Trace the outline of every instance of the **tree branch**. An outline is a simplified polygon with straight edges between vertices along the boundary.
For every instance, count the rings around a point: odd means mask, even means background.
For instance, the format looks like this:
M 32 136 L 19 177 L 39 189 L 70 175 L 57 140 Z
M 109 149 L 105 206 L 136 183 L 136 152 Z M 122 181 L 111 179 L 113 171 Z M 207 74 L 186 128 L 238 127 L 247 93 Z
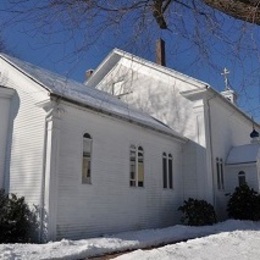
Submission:
M 255 24 L 260 25 L 260 10 L 259 6 L 260 2 L 259 0 L 210 0 L 203 0 L 203 2 L 209 6 L 222 12 L 237 19 L 238 19 L 251 23 Z

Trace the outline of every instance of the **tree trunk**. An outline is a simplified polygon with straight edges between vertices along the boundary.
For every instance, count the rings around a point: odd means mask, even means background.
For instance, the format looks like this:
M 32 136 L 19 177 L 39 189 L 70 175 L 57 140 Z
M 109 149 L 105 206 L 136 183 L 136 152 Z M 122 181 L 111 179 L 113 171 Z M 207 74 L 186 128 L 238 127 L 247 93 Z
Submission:
M 257 0 L 203 0 L 205 4 L 226 14 L 235 18 L 251 23 L 255 24 L 260 25 L 260 2 Z

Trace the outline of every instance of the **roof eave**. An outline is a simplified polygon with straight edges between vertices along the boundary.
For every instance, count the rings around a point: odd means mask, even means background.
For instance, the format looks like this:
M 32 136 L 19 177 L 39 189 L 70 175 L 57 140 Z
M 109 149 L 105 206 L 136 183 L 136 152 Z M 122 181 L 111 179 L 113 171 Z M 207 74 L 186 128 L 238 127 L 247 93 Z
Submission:
M 233 166 L 247 166 L 254 165 L 258 162 L 256 161 L 251 161 L 249 162 L 238 162 L 230 163 L 226 163 L 226 166 L 232 167 Z
M 204 87 L 206 88 L 200 89 L 191 90 L 180 92 L 180 94 L 181 94 L 186 98 L 192 101 L 195 101 L 201 99 L 211 99 L 215 97 L 217 98 L 233 109 L 245 118 L 251 122 L 255 122 L 255 126 L 260 127 L 260 125 L 256 122 L 251 119 L 251 117 L 244 112 L 234 104 L 229 101 L 223 96 L 218 92 L 211 87 L 211 86 L 208 85 Z
M 51 89 L 50 89 L 45 85 L 41 82 L 35 78 L 31 76 L 31 75 L 15 64 L 0 54 L 0 58 L 1 58 L 6 62 L 12 67 L 14 68 L 30 79 L 46 90 L 50 93 L 52 92 Z
M 176 78 L 182 81 L 190 84 L 196 87 L 197 88 L 201 88 L 207 86 L 207 83 L 204 82 L 184 74 L 167 67 L 163 66 L 160 65 L 156 63 L 134 55 L 125 51 L 115 48 L 109 54 L 97 68 L 94 72 L 90 78 L 86 83 L 87 86 L 94 87 L 101 81 L 102 77 L 103 76 L 107 74 L 111 70 L 111 66 L 115 65 L 121 58 L 125 58 L 136 62 L 140 64 L 156 70 L 169 76 L 172 77 Z
M 107 115 L 121 120 L 124 121 L 140 126 L 144 128 L 152 130 L 165 135 L 169 136 L 174 139 L 181 143 L 185 143 L 189 140 L 187 138 L 165 131 L 162 130 L 155 127 L 150 126 L 132 119 L 131 118 L 127 118 L 123 116 L 105 110 L 101 108 L 97 108 L 82 102 L 71 99 L 60 95 L 55 93 L 50 93 L 50 97 L 57 98 L 66 102 L 71 103 L 78 106 L 86 108 L 93 111 Z

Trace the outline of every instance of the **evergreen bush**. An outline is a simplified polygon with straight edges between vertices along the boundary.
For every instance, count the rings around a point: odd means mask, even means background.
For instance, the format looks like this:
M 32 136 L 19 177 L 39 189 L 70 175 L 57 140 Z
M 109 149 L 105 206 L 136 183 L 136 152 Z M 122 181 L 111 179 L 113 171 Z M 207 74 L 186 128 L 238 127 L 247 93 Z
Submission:
M 29 209 L 29 206 L 25 202 L 24 197 L 18 198 L 16 195 L 12 194 L 9 195 L 4 192 L 4 190 L 0 190 L 0 243 L 21 243 L 34 242 L 36 238 L 36 234 L 38 227 L 37 219 L 35 213 Z
M 217 220 L 214 208 L 211 204 L 204 200 L 199 200 L 190 198 L 186 201 L 184 201 L 184 205 L 179 207 L 179 210 L 182 211 L 183 215 L 181 219 L 182 223 L 187 225 L 196 226 L 211 225 L 217 222 Z
M 231 196 L 228 202 L 227 207 L 228 216 L 235 219 L 246 220 L 254 220 L 252 221 L 260 220 L 260 198 L 259 194 L 248 186 L 247 184 L 243 184 L 235 189 L 234 193 Z

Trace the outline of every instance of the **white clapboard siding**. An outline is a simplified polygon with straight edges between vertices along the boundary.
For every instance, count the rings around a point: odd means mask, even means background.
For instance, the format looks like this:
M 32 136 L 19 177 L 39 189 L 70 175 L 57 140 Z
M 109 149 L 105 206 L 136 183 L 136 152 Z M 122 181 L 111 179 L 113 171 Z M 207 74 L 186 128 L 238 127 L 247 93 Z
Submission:
M 234 173 L 234 167 L 226 167 L 225 163 L 228 155 L 232 147 L 250 143 L 250 134 L 252 130 L 252 121 L 220 98 L 211 100 L 211 108 L 210 112 L 211 122 L 212 157 L 213 163 L 213 169 L 215 192 L 215 207 L 220 220 L 227 217 L 226 207 L 228 198 L 227 194 L 232 193 L 238 185 L 237 172 L 243 169 L 242 165 L 238 167 Z M 217 176 L 216 159 L 217 157 L 223 159 L 224 181 L 224 189 L 218 190 L 217 183 Z M 248 174 L 248 180 L 251 187 L 255 188 L 257 181 L 257 172 L 255 168 L 255 171 Z
M 190 139 L 192 141 L 185 146 L 184 151 L 183 179 L 184 183 L 184 194 L 185 198 L 192 197 L 212 200 L 212 189 L 209 185 L 211 173 L 207 168 L 206 139 L 205 120 L 204 103 L 196 103 L 185 98 L 181 93 L 187 91 L 205 88 L 206 84 L 197 80 L 169 69 L 153 64 L 149 63 L 148 66 L 144 60 L 140 62 L 139 59 L 133 59 L 126 57 L 122 57 L 105 77 L 98 83 L 97 88 L 105 91 L 111 93 L 113 89 L 122 93 L 126 93 L 126 95 L 122 95 L 121 99 L 125 102 L 149 114 L 163 122 L 182 135 Z M 115 89 L 115 84 L 121 84 L 119 89 Z M 102 69 L 100 67 L 100 71 L 94 72 L 99 74 Z M 94 73 L 93 77 L 95 81 L 96 76 Z
M 58 191 L 57 216 L 57 240 L 64 237 L 77 238 L 99 235 L 107 233 L 146 228 L 166 226 L 179 222 L 178 206 L 182 203 L 182 160 L 181 156 L 182 144 L 168 137 L 129 123 L 86 110 L 80 110 L 76 107 L 66 106 L 61 121 L 61 132 Z M 144 188 L 137 188 L 129 187 L 129 148 L 131 144 L 143 146 L 144 152 L 144 161 L 145 173 Z M 92 184 L 81 184 L 83 135 L 86 131 L 93 137 L 92 168 Z M 163 190 L 162 185 L 162 152 L 172 153 L 174 160 L 174 190 Z
M 29 78 L 9 64 L 2 60 L 0 60 L 1 70 L 1 81 L 7 87 L 14 89 L 16 93 L 14 95 L 11 102 L 9 133 L 7 141 L 8 142 L 7 146 L 5 163 L 9 170 L 5 173 L 7 177 L 6 188 L 9 192 L 17 194 L 19 196 L 25 196 L 27 203 L 39 205 L 40 201 L 40 197 L 42 180 L 43 158 L 43 151 L 45 124 L 45 116 L 46 112 L 36 104 L 48 98 L 47 92 Z
M 193 79 L 183 76 L 180 78 L 176 77 L 170 73 L 163 73 L 158 70 L 158 66 L 156 65 L 150 67 L 131 59 L 123 57 L 111 70 L 99 83 L 96 87 L 97 88 L 107 92 L 112 93 L 114 88 L 114 94 L 122 94 L 121 99 L 126 102 L 147 113 L 158 119 L 168 125 L 176 131 L 189 138 L 194 140 L 194 135 L 193 126 L 196 119 L 193 112 L 193 103 L 182 96 L 180 92 L 193 89 L 197 89 L 200 85 L 201 88 L 203 84 L 198 82 Z M 120 83 L 120 87 L 115 87 L 115 85 Z M 162 66 L 161 70 L 165 69 Z

